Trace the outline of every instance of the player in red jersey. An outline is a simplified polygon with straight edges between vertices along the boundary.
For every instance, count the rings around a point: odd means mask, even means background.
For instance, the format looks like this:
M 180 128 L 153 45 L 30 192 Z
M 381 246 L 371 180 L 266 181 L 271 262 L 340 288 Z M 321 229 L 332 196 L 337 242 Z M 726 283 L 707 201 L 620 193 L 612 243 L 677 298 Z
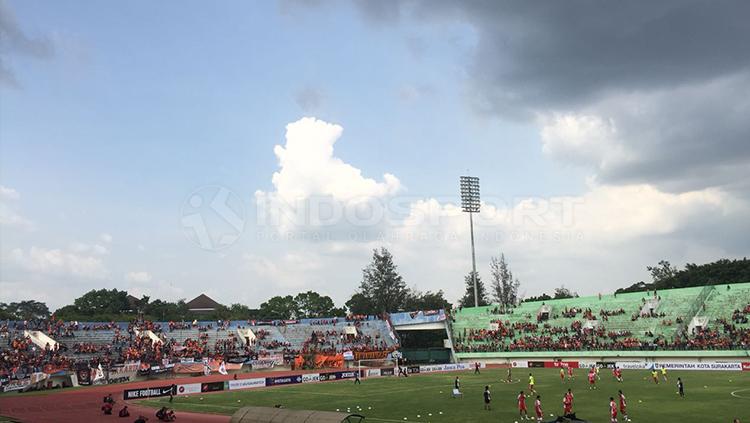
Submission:
M 573 367 L 572 366 L 568 366 L 568 380 L 570 380 L 574 379 Z
M 565 393 L 565 399 L 567 399 L 570 404 L 570 409 L 572 413 L 573 407 L 573 391 L 570 390 L 570 388 L 568 388 L 568 392 Z
M 535 411 L 536 417 L 538 422 L 542 422 L 543 416 L 544 416 L 541 404 L 541 400 L 539 395 L 537 395 L 535 403 Z
M 571 389 L 568 389 L 568 390 L 564 396 L 563 403 L 563 409 L 564 407 L 563 413 L 564 415 L 571 414 L 572 414 L 573 410 L 573 395 Z
M 616 405 L 613 397 L 610 397 L 610 422 L 613 423 L 617 423 L 617 407 Z
M 525 391 L 520 391 L 520 392 L 517 398 L 520 418 L 528 420 L 530 419 L 530 416 L 528 415 L 526 403 L 526 396 L 524 392 Z
M 625 397 L 621 389 L 618 391 L 619 399 L 619 409 L 625 421 L 629 422 L 630 420 L 627 414 L 626 408 L 627 406 Z
M 619 367 L 615 367 L 615 368 L 613 371 L 614 376 L 618 382 L 622 383 L 623 381 L 622 375 L 622 371 Z
M 592 389 L 596 389 L 596 374 L 593 370 L 588 373 L 589 388 L 590 390 Z

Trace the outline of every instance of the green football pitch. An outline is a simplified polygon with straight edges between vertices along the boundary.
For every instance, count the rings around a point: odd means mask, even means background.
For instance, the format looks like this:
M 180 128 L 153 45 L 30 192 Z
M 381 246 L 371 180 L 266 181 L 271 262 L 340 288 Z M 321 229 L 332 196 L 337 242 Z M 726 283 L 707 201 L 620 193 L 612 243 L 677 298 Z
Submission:
M 750 372 L 706 371 L 669 371 L 667 383 L 654 384 L 647 371 L 623 371 L 624 383 L 617 383 L 609 371 L 603 370 L 596 390 L 589 390 L 585 370 L 578 370 L 574 381 L 562 383 L 556 369 L 515 369 L 513 373 L 514 383 L 503 383 L 506 373 L 505 369 L 483 369 L 479 376 L 470 371 L 413 375 L 407 378 L 386 377 L 365 379 L 360 386 L 350 381 L 326 382 L 175 397 L 171 404 L 164 398 L 142 401 L 144 405 L 156 407 L 167 406 L 180 410 L 207 413 L 231 414 L 243 406 L 273 406 L 279 404 L 287 408 L 350 412 L 366 416 L 366 421 L 385 422 L 519 422 L 516 397 L 521 389 L 526 390 L 529 370 L 534 374 L 546 421 L 551 421 L 562 412 L 562 396 L 570 387 L 574 394 L 574 410 L 579 418 L 592 422 L 609 422 L 609 396 L 616 397 L 620 388 L 627 398 L 629 418 L 634 422 L 732 422 L 735 417 L 742 422 L 750 422 Z M 452 384 L 456 376 L 460 376 L 463 398 L 451 398 Z M 491 411 L 483 410 L 483 389 L 489 384 L 492 396 Z M 681 377 L 685 385 L 685 398 L 677 395 L 676 378 Z M 533 414 L 533 397 L 527 400 L 528 411 Z

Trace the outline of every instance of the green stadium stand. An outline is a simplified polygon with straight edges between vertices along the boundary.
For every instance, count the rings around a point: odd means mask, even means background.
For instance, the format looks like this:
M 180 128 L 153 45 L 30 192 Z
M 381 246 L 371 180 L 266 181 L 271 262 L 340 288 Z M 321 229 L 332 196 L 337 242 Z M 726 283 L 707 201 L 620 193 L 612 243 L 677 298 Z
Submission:
M 549 336 L 554 340 L 564 335 L 529 333 L 517 330 L 513 336 L 485 340 L 467 339 L 472 330 L 491 330 L 493 322 L 501 321 L 506 326 L 517 324 L 538 324 L 540 331 L 545 323 L 553 327 L 570 328 L 575 320 L 586 324 L 587 320 L 580 311 L 573 318 L 562 315 L 566 309 L 590 310 L 596 319 L 595 325 L 607 333 L 629 331 L 629 337 L 645 342 L 659 340 L 670 343 L 677 338 L 685 337 L 687 327 L 695 316 L 708 317 L 707 328 L 722 329 L 717 319 L 731 320 L 733 310 L 742 310 L 750 304 L 750 283 L 737 284 L 687 288 L 631 293 L 602 295 L 544 301 L 522 302 L 511 313 L 500 314 L 496 305 L 458 309 L 454 311 L 451 327 L 454 344 L 458 358 L 477 357 L 496 354 L 491 351 L 503 351 L 505 355 L 530 355 L 529 351 L 508 352 L 504 347 L 510 343 L 526 336 Z M 543 322 L 537 322 L 537 315 L 543 305 L 549 308 L 549 319 Z M 612 315 L 605 318 L 600 315 L 600 310 L 612 311 L 623 309 L 625 314 Z M 649 310 L 648 304 L 655 304 L 654 316 L 643 317 L 642 313 Z M 497 347 L 486 352 L 476 350 L 492 348 Z M 601 354 L 598 350 L 590 352 L 594 355 Z M 739 327 L 750 327 L 746 322 Z M 582 355 L 574 350 L 573 354 Z M 639 316 L 634 321 L 633 316 Z

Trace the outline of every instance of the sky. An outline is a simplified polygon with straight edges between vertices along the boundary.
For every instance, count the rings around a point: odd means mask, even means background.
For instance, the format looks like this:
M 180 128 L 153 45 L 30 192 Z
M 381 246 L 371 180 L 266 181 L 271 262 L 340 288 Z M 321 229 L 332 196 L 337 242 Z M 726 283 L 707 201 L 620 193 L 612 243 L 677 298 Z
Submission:
M 504 253 L 526 297 L 565 286 L 582 294 L 606 293 L 649 277 L 645 267 L 665 258 L 678 266 L 746 256 L 750 245 L 750 31 L 750 4 L 742 1 L 521 2 L 367 1 L 148 2 L 0 1 L 0 302 L 37 299 L 56 309 L 91 289 L 112 288 L 174 301 L 204 293 L 225 304 L 240 302 L 255 307 L 272 296 L 315 290 L 343 304 L 357 288 L 374 248 L 388 247 L 408 285 L 420 291 L 443 290 L 451 302 L 461 297 L 471 264 L 469 217 L 459 209 L 459 175 L 479 176 L 483 208 L 474 216 L 478 272 L 488 282 L 490 258 Z

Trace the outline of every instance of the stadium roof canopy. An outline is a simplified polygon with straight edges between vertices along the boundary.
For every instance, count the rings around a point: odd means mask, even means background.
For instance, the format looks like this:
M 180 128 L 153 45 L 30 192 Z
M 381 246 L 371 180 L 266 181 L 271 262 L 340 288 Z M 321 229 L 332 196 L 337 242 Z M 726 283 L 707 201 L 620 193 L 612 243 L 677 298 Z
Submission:
M 248 406 L 240 409 L 232 415 L 230 422 L 233 423 L 357 423 L 361 422 L 365 419 L 362 415 L 355 414 L 336 412 L 308 410 L 295 410 L 271 407 L 258 407 Z

